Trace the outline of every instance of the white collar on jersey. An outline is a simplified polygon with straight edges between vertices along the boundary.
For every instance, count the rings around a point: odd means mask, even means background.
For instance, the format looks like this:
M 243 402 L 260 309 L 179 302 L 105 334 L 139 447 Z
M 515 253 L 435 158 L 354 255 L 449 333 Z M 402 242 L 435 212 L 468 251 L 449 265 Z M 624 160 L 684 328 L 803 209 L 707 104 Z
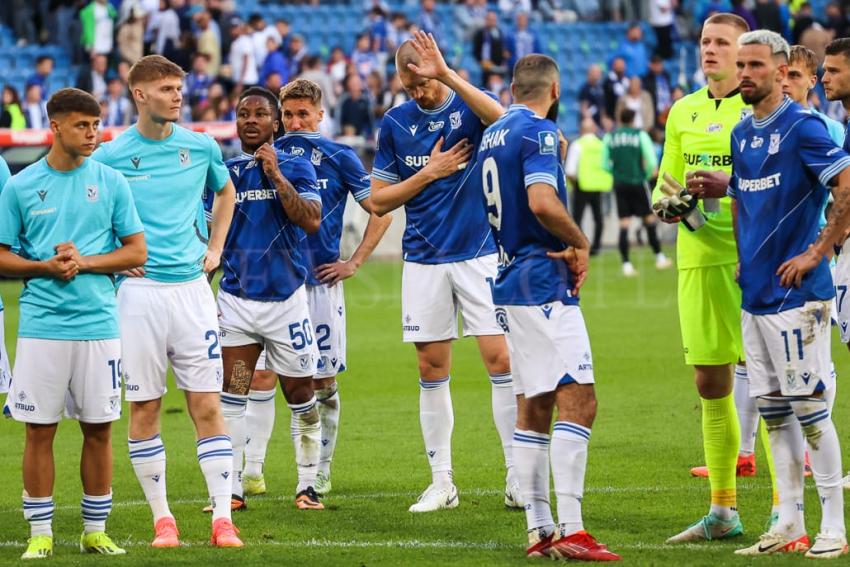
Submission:
M 768 126 L 786 109 L 790 106 L 793 101 L 786 95 L 785 96 L 782 103 L 767 116 L 760 120 L 753 117 L 753 125 L 757 128 L 764 128 Z
M 449 90 L 449 95 L 443 103 L 438 107 L 434 109 L 425 109 L 418 105 L 418 103 L 416 104 L 418 109 L 422 112 L 426 114 L 437 114 L 443 112 L 454 101 L 456 94 L 453 90 Z
M 284 133 L 283 137 L 286 138 L 293 137 L 316 138 L 320 138 L 321 136 L 320 132 L 295 131 L 293 132 L 288 132 Z

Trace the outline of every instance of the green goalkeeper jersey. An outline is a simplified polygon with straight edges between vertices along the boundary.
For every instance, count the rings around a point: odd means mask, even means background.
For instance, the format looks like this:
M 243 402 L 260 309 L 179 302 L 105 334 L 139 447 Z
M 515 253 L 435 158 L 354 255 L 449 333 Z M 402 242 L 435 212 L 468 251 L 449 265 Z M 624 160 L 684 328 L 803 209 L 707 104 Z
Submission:
M 669 174 L 684 186 L 686 172 L 700 170 L 721 170 L 731 174 L 731 133 L 734 126 L 751 112 L 749 106 L 745 104 L 737 90 L 722 99 L 714 99 L 706 86 L 676 102 L 670 110 L 666 126 L 666 137 L 657 185 L 653 194 L 653 203 L 663 196 L 659 186 L 665 172 Z M 680 224 L 677 247 L 677 264 L 679 269 L 686 269 L 737 263 L 737 253 L 732 223 L 731 201 L 727 196 L 717 200 L 709 200 L 707 212 L 705 203 L 700 199 L 699 206 L 703 209 L 707 221 L 705 225 L 693 233 Z

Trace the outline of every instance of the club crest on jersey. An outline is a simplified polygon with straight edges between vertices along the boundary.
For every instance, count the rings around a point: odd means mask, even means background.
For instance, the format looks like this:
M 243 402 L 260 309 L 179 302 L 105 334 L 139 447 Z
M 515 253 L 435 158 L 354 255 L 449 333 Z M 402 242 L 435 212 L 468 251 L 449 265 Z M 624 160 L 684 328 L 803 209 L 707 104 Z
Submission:
M 313 148 L 310 159 L 311 163 L 315 166 L 320 166 L 323 156 L 322 152 L 318 148 Z
M 776 132 L 777 133 L 771 133 L 769 140 L 768 154 L 773 155 L 779 151 L 780 147 L 781 137 L 780 133 Z
M 758 136 L 754 136 L 750 145 L 751 149 L 757 149 L 763 146 L 764 139 L 763 138 Z
M 429 132 L 435 132 L 442 129 L 444 127 L 445 123 L 444 121 L 431 121 L 429 122 L 429 126 L 428 128 Z
M 36 192 L 43 203 L 45 199 L 47 194 L 47 190 L 40 190 Z
M 740 116 L 740 120 L 743 120 L 752 115 L 752 109 L 750 108 L 743 108 L 741 111 Z
M 141 157 L 137 156 L 134 156 L 130 158 L 130 160 L 135 169 L 138 169 L 140 165 Z
M 98 185 L 86 185 L 86 197 L 89 202 L 96 202 L 98 199 Z
M 556 155 L 557 141 L 555 134 L 549 131 L 538 132 L 539 150 L 540 155 Z
M 189 149 L 183 148 L 178 149 L 178 154 L 181 167 L 185 167 L 191 164 L 191 159 Z
M 456 111 L 450 114 L 450 126 L 451 130 L 454 130 L 460 128 L 462 124 L 461 111 Z

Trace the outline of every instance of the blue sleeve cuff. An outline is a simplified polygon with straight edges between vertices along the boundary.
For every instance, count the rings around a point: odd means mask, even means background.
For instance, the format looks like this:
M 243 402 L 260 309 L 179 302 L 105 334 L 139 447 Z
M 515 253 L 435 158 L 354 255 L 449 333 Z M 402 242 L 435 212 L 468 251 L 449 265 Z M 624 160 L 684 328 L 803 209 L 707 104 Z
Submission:
M 524 181 L 526 189 L 535 183 L 541 183 L 550 185 L 557 189 L 558 186 L 557 181 L 554 175 L 546 173 L 532 173 L 525 176 Z

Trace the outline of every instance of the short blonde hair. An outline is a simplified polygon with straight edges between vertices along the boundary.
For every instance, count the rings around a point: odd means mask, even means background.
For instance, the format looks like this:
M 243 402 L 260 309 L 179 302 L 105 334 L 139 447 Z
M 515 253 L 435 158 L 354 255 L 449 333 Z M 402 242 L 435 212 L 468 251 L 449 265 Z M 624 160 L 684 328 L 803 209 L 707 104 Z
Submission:
M 154 81 L 171 77 L 175 77 L 182 80 L 186 74 L 179 66 L 161 55 L 148 55 L 140 59 L 131 67 L 128 77 L 128 82 L 130 86 L 141 83 Z
M 817 74 L 817 58 L 815 53 L 810 49 L 801 45 L 795 45 L 790 47 L 790 53 L 789 64 L 794 64 L 799 63 L 812 75 Z
M 307 79 L 297 78 L 287 84 L 281 88 L 279 96 L 281 104 L 288 100 L 303 99 L 307 99 L 317 107 L 321 106 L 322 98 L 322 91 L 318 84 Z

